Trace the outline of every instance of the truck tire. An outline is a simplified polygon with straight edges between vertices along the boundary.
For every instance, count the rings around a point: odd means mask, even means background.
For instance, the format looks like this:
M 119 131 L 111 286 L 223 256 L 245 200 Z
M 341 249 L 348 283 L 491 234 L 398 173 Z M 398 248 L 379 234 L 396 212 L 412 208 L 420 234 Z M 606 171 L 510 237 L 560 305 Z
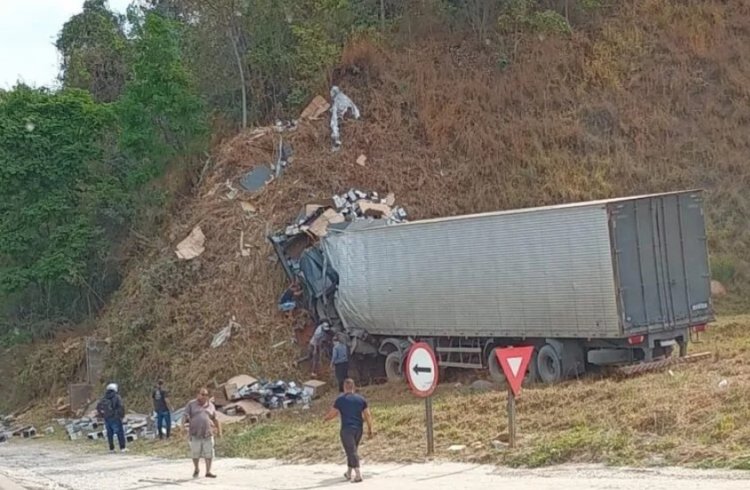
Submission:
M 491 349 L 487 359 L 487 364 L 489 373 L 491 380 L 497 384 L 501 387 L 506 387 L 507 381 L 501 365 L 498 360 L 495 352 L 497 348 Z
M 400 351 L 395 351 L 388 354 L 385 359 L 385 369 L 387 380 L 390 382 L 399 382 L 403 380 L 403 357 Z
M 562 380 L 562 360 L 553 346 L 549 344 L 545 344 L 539 351 L 537 355 L 537 370 L 540 381 L 546 384 L 553 384 Z
M 539 382 L 539 375 L 537 363 L 538 355 L 538 351 L 535 349 L 533 352 L 527 368 L 527 372 L 523 382 L 523 387 L 533 386 Z

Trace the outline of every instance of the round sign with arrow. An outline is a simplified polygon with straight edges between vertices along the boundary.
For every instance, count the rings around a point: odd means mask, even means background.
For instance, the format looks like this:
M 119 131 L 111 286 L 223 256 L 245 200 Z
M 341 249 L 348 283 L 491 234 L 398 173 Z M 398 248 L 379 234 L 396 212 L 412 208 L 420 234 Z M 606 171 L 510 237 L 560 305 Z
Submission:
M 427 343 L 419 342 L 412 345 L 406 357 L 406 377 L 412 391 L 416 396 L 425 398 L 430 396 L 434 391 L 438 383 L 438 365 L 436 357 L 432 348 Z

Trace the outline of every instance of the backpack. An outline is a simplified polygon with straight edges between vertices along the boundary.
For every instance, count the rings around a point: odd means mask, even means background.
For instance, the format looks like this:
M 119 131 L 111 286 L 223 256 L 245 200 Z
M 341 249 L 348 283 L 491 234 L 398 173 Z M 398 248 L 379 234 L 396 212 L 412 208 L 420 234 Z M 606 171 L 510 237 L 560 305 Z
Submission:
M 109 398 L 105 396 L 98 403 L 96 407 L 97 413 L 101 418 L 106 419 L 111 419 L 116 418 L 115 401 L 114 396 L 113 398 Z

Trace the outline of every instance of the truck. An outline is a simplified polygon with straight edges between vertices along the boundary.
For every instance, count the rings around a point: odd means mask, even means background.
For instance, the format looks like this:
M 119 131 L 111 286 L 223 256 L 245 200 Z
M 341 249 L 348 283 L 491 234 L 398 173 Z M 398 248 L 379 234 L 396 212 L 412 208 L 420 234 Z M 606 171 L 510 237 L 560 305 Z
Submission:
M 510 346 L 534 346 L 534 353 L 526 375 L 529 382 L 555 383 L 604 366 L 646 363 L 676 355 L 685 356 L 692 333 L 704 331 L 714 317 L 710 291 L 710 272 L 702 190 L 681 191 L 388 224 L 383 220 L 356 221 L 332 230 L 301 254 L 302 275 L 307 281 L 306 293 L 316 321 L 326 321 L 349 339 L 352 354 L 378 362 L 388 379 L 402 379 L 405 354 L 414 341 L 428 342 L 434 349 L 440 369 L 486 369 L 495 381 L 505 380 L 494 350 Z M 289 257 L 276 243 L 278 254 Z

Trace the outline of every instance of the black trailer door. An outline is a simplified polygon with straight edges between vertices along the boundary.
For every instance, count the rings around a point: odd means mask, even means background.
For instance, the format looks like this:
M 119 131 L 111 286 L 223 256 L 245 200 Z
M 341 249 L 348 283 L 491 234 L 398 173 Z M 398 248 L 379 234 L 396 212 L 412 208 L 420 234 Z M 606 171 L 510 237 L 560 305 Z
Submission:
M 610 212 L 615 254 L 622 321 L 626 333 L 650 332 L 668 330 L 710 320 L 710 283 L 701 192 L 692 192 L 659 196 L 611 204 Z

